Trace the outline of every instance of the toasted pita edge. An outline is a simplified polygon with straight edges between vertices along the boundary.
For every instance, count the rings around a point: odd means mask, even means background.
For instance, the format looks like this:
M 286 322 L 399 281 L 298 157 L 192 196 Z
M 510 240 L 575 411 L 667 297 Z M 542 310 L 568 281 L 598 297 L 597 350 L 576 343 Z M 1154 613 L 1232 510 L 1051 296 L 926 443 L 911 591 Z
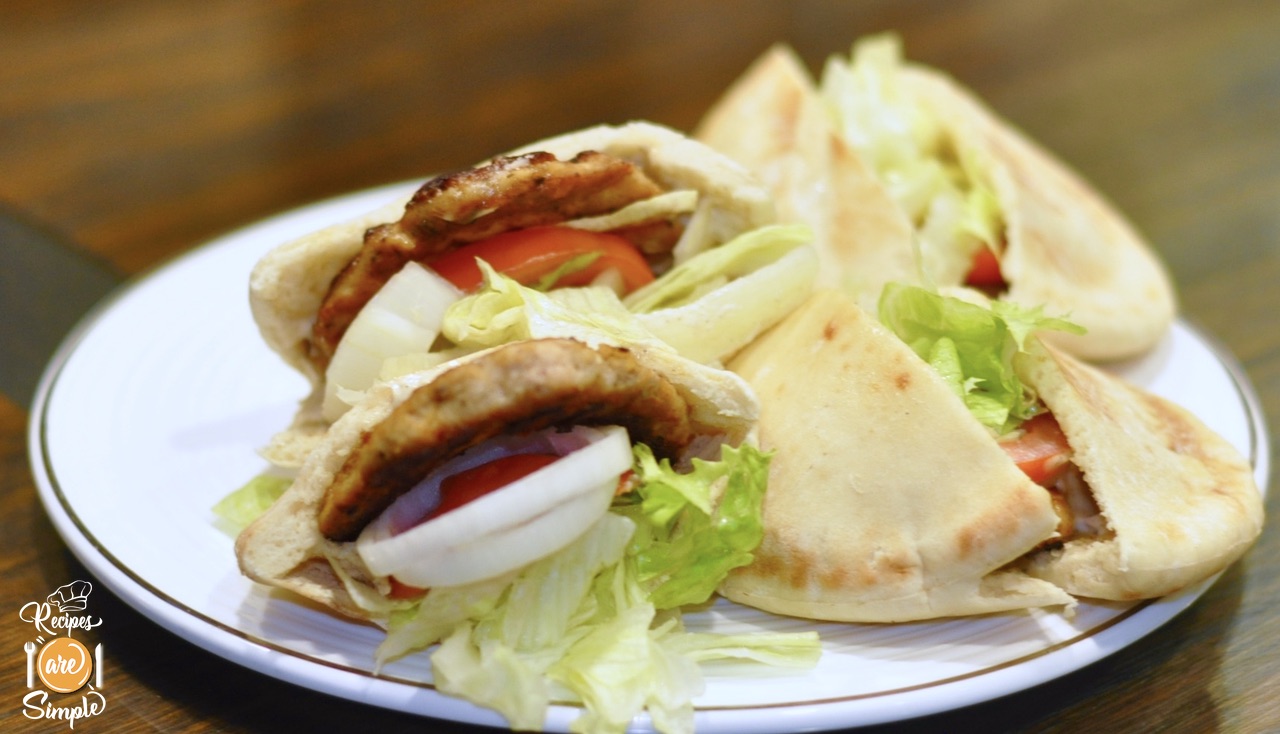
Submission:
M 803 62 L 791 47 L 784 44 L 775 44 L 753 62 L 721 95 L 711 108 L 705 113 L 693 132 L 693 137 L 757 172 L 772 162 L 788 154 L 803 143 L 798 136 L 797 114 L 817 95 L 812 80 Z
M 720 592 L 734 602 L 776 614 L 815 620 L 862 623 L 898 623 L 1023 611 L 1033 608 L 1061 607 L 1068 614 L 1076 605 L 1076 600 L 1057 586 L 1017 571 L 997 570 L 983 577 L 960 579 L 950 584 L 935 586 L 904 596 L 866 600 L 800 599 L 764 593 L 734 584 L 726 584 Z
M 360 249 L 365 231 L 378 224 L 399 219 L 410 196 L 406 194 L 356 218 L 331 225 L 273 248 L 255 263 L 249 278 L 249 302 L 252 316 L 268 346 L 316 386 L 324 380 L 307 357 L 305 344 L 310 336 L 312 323 L 331 282 Z

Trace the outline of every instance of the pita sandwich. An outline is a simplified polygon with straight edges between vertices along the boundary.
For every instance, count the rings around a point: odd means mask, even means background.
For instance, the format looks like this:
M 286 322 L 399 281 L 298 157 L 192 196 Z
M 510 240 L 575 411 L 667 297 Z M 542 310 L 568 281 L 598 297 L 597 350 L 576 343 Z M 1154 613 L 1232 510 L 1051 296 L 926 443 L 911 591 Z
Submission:
M 760 445 L 776 451 L 765 508 L 766 536 L 754 564 L 732 574 L 721 590 L 730 599 L 780 613 L 843 621 L 888 622 L 1070 603 L 1071 597 L 1128 601 L 1163 596 L 1210 577 L 1242 556 L 1260 533 L 1263 517 L 1261 497 L 1246 459 L 1188 411 L 1072 357 L 1033 334 L 999 348 L 1019 380 L 1006 386 L 1028 406 L 989 423 L 978 417 L 991 393 L 962 371 L 948 379 L 936 367 L 957 364 L 923 335 L 944 332 L 947 317 L 974 329 L 948 338 L 978 344 L 976 317 L 988 309 L 966 302 L 896 287 L 885 292 L 901 305 L 921 295 L 951 311 L 886 312 L 874 320 L 841 291 L 822 291 L 745 351 L 729 365 L 750 383 L 761 399 Z M 904 318 L 919 318 L 922 327 L 903 331 Z M 971 405 L 960 383 L 980 394 Z
M 249 297 L 253 316 L 267 344 L 310 381 L 312 388 L 290 429 L 277 436 L 265 453 L 276 464 L 296 467 L 324 429 L 373 381 L 405 372 L 392 359 L 422 367 L 459 355 L 442 311 L 467 292 L 443 280 L 442 258 L 462 252 L 479 278 L 476 260 L 494 258 L 467 253 L 508 236 L 535 233 L 587 233 L 623 240 L 629 263 L 640 257 L 647 285 L 615 284 L 627 309 L 638 314 L 642 327 L 696 361 L 716 365 L 803 301 L 818 268 L 807 227 L 778 225 L 770 194 L 739 164 L 676 131 L 650 123 L 636 122 L 618 126 L 599 126 L 539 141 L 466 170 L 431 180 L 411 196 L 392 201 L 376 211 L 282 245 L 264 255 L 251 273 Z M 423 335 L 409 346 L 367 348 L 366 337 L 346 339 L 390 287 L 408 271 L 423 271 L 409 293 L 442 292 L 428 307 L 413 303 L 379 322 L 430 321 L 419 314 L 434 314 L 436 319 L 418 329 Z M 607 252 L 566 252 L 550 271 L 539 276 L 553 285 L 596 285 L 620 277 Z M 595 268 L 603 270 L 590 282 L 571 281 Z M 397 326 L 371 330 L 378 336 L 405 330 Z M 595 298 L 618 303 L 612 294 Z M 359 370 L 346 369 L 357 359 Z
M 655 444 L 670 440 L 673 462 L 712 455 L 721 444 L 737 445 L 747 438 L 759 414 L 755 397 L 744 381 L 729 372 L 694 363 L 661 346 L 635 345 L 621 349 L 602 341 L 555 338 L 516 342 L 471 354 L 432 369 L 380 382 L 326 430 L 285 493 L 237 537 L 236 552 L 242 572 L 255 581 L 295 593 L 349 617 L 383 623 L 396 604 L 388 576 L 371 570 L 360 548 L 361 538 L 337 539 L 324 525 L 324 515 L 336 500 L 335 491 L 351 486 L 352 468 L 385 458 L 410 456 L 411 449 L 386 450 L 385 445 L 400 447 L 399 438 L 414 444 L 412 450 L 426 454 L 447 435 L 464 433 L 473 446 L 450 445 L 450 454 L 438 456 L 434 466 L 442 466 L 458 453 L 485 447 L 516 433 L 526 438 L 532 430 L 560 430 L 582 425 L 626 424 L 634 442 L 648 433 Z M 584 370 L 592 375 L 588 384 L 561 386 L 569 391 L 560 403 L 538 407 L 539 395 L 553 383 L 579 379 Z M 398 436 L 391 444 L 376 444 L 395 420 L 401 426 L 409 416 L 415 431 Z M 664 413 L 642 412 L 638 406 L 658 390 L 666 391 Z M 689 432 L 677 441 L 668 430 L 654 432 L 676 420 Z M 607 392 L 607 397 L 589 400 L 573 397 L 586 390 Z M 639 383 L 645 395 L 637 399 L 627 391 Z M 361 532 L 372 522 L 366 517 L 357 523 Z M 477 444 L 473 433 L 488 436 Z
M 1086 328 L 1086 334 L 1054 334 L 1050 339 L 1076 356 L 1098 361 L 1134 356 L 1151 348 L 1168 329 L 1176 309 L 1174 289 L 1162 265 L 1133 225 L 1075 173 L 996 114 L 954 80 L 928 67 L 901 62 L 895 40 L 877 37 L 856 44 L 851 60 L 832 56 L 817 83 L 790 48 L 775 46 L 754 63 L 704 116 L 694 136 L 752 169 L 774 191 L 783 220 L 810 223 L 824 266 L 821 285 L 849 290 L 864 308 L 873 311 L 881 287 L 888 282 L 914 283 L 938 288 L 971 287 L 1010 301 L 1065 315 Z
M 760 447 L 774 452 L 765 502 L 765 536 L 752 564 L 736 571 L 722 584 L 721 593 L 731 600 L 776 613 L 833 621 L 896 622 L 1072 604 L 1074 600 L 1057 586 L 1005 567 L 1055 535 L 1058 521 L 1048 494 L 1022 474 L 962 403 L 908 347 L 840 292 L 821 291 L 729 364 L 755 389 L 761 402 Z
M 1263 502 L 1249 462 L 1225 440 L 1180 406 L 1130 385 L 1036 340 L 1016 364 L 1024 380 L 1035 390 L 1061 426 L 1071 444 L 1072 457 L 1105 521 L 1105 529 L 1031 555 L 1020 565 L 1028 574 L 1052 582 L 1075 596 L 1120 600 L 1161 597 L 1212 576 L 1240 558 L 1258 537 L 1264 520 Z

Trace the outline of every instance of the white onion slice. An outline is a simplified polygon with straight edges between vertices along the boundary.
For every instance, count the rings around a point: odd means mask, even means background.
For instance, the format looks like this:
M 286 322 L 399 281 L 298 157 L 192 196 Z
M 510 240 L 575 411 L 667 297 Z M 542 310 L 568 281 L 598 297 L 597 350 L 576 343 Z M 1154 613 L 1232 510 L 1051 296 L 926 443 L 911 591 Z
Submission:
M 591 443 L 520 479 L 440 516 L 395 535 L 393 531 L 395 513 L 390 508 L 366 528 L 357 540 L 357 551 L 370 571 L 381 576 L 394 576 L 399 582 L 423 588 L 457 586 L 492 578 L 523 567 L 568 545 L 608 511 L 619 477 L 631 467 L 633 458 L 629 436 L 624 428 L 613 426 L 602 429 L 576 429 L 589 431 Z M 454 467 L 455 474 L 466 467 Z
M 349 409 L 349 404 L 341 398 L 341 391 L 364 391 L 374 383 L 387 359 L 428 350 L 439 334 L 445 311 L 463 295 L 443 277 L 411 260 L 399 272 L 392 276 L 359 312 L 342 337 L 326 371 L 323 414 L 327 421 L 334 421 Z
M 421 481 L 407 492 L 396 499 L 373 523 L 384 527 L 379 531 L 391 535 L 397 535 L 422 522 L 439 504 L 441 485 L 450 477 L 504 457 L 525 454 L 551 454 L 563 456 L 582 448 L 599 438 L 600 430 L 580 425 L 567 432 L 552 428 L 527 434 L 500 435 L 471 448 L 437 466 Z

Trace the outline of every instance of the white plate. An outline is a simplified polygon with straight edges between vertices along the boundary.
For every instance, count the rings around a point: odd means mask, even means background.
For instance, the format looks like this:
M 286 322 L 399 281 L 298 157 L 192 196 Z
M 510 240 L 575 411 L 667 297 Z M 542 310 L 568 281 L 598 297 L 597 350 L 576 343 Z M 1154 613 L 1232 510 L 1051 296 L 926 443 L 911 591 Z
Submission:
M 230 538 L 215 527 L 210 507 L 266 466 L 254 451 L 289 420 L 306 384 L 263 345 L 250 316 L 246 299 L 248 271 L 264 252 L 283 241 L 373 209 L 405 188 L 389 187 L 319 203 L 248 227 L 190 253 L 129 285 L 89 316 L 69 337 L 45 373 L 31 416 L 29 445 L 40 496 L 62 537 L 85 566 L 125 601 L 170 631 L 220 656 L 272 677 L 373 705 L 451 720 L 502 726 L 496 714 L 439 694 L 432 687 L 425 653 L 371 674 L 372 654 L 382 635 L 375 628 L 347 622 L 284 596 L 270 594 L 238 575 Z M 1074 620 L 1038 613 L 887 626 L 816 624 L 772 616 L 722 601 L 686 619 L 691 629 L 818 629 L 825 653 L 816 669 L 802 674 L 709 675 L 707 691 L 698 700 L 698 731 L 744 733 L 849 727 L 910 718 L 981 702 L 1059 677 L 1127 646 L 1181 612 L 1208 587 L 1209 581 L 1175 596 L 1137 605 L 1082 604 Z M 1252 388 L 1227 353 L 1181 322 L 1153 355 L 1116 368 L 1131 379 L 1186 406 L 1251 458 L 1260 487 L 1266 487 L 1269 472 L 1265 423 Z M 578 710 L 559 705 L 548 714 L 547 729 L 564 732 Z M 648 731 L 649 720 L 640 718 L 634 728 Z

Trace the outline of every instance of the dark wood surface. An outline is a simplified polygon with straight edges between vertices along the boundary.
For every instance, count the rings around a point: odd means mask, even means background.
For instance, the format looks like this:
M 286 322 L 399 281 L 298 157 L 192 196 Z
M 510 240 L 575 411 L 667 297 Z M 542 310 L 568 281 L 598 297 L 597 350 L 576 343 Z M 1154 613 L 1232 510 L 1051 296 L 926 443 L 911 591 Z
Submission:
M 1088 177 L 1148 234 L 1179 282 L 1182 314 L 1211 333 L 1239 358 L 1271 417 L 1280 411 L 1280 3 L 1215 0 L 1095 2 L 735 2 L 363 3 L 122 0 L 110 3 L 45 0 L 5 3 L 0 10 L 0 203 L 58 238 L 96 270 L 130 277 L 234 227 L 312 200 L 457 167 L 537 138 L 595 123 L 647 118 L 687 130 L 745 66 L 773 41 L 788 40 L 812 66 L 868 31 L 899 30 L 911 57 L 947 69 Z M 887 731 L 1280 731 L 1280 540 L 1269 528 L 1253 551 L 1186 612 L 1142 641 L 1081 671 L 997 701 L 888 727 Z M 170 635 L 104 591 L 93 599 L 106 624 L 86 637 L 110 650 L 109 711 L 74 730 L 196 732 L 470 730 L 329 698 L 254 674 Z M 60 731 L 66 723 L 24 719 L 21 605 L 89 573 L 73 559 L 37 501 L 26 453 L 27 392 L 15 381 L 0 398 L 0 630 L 0 730 Z M 51 318 L 6 327 L 35 344 L 51 343 L 40 324 L 67 324 L 85 304 L 58 289 L 78 280 L 7 272 L 2 319 L 33 303 Z M 6 342 L 0 360 L 43 360 Z

